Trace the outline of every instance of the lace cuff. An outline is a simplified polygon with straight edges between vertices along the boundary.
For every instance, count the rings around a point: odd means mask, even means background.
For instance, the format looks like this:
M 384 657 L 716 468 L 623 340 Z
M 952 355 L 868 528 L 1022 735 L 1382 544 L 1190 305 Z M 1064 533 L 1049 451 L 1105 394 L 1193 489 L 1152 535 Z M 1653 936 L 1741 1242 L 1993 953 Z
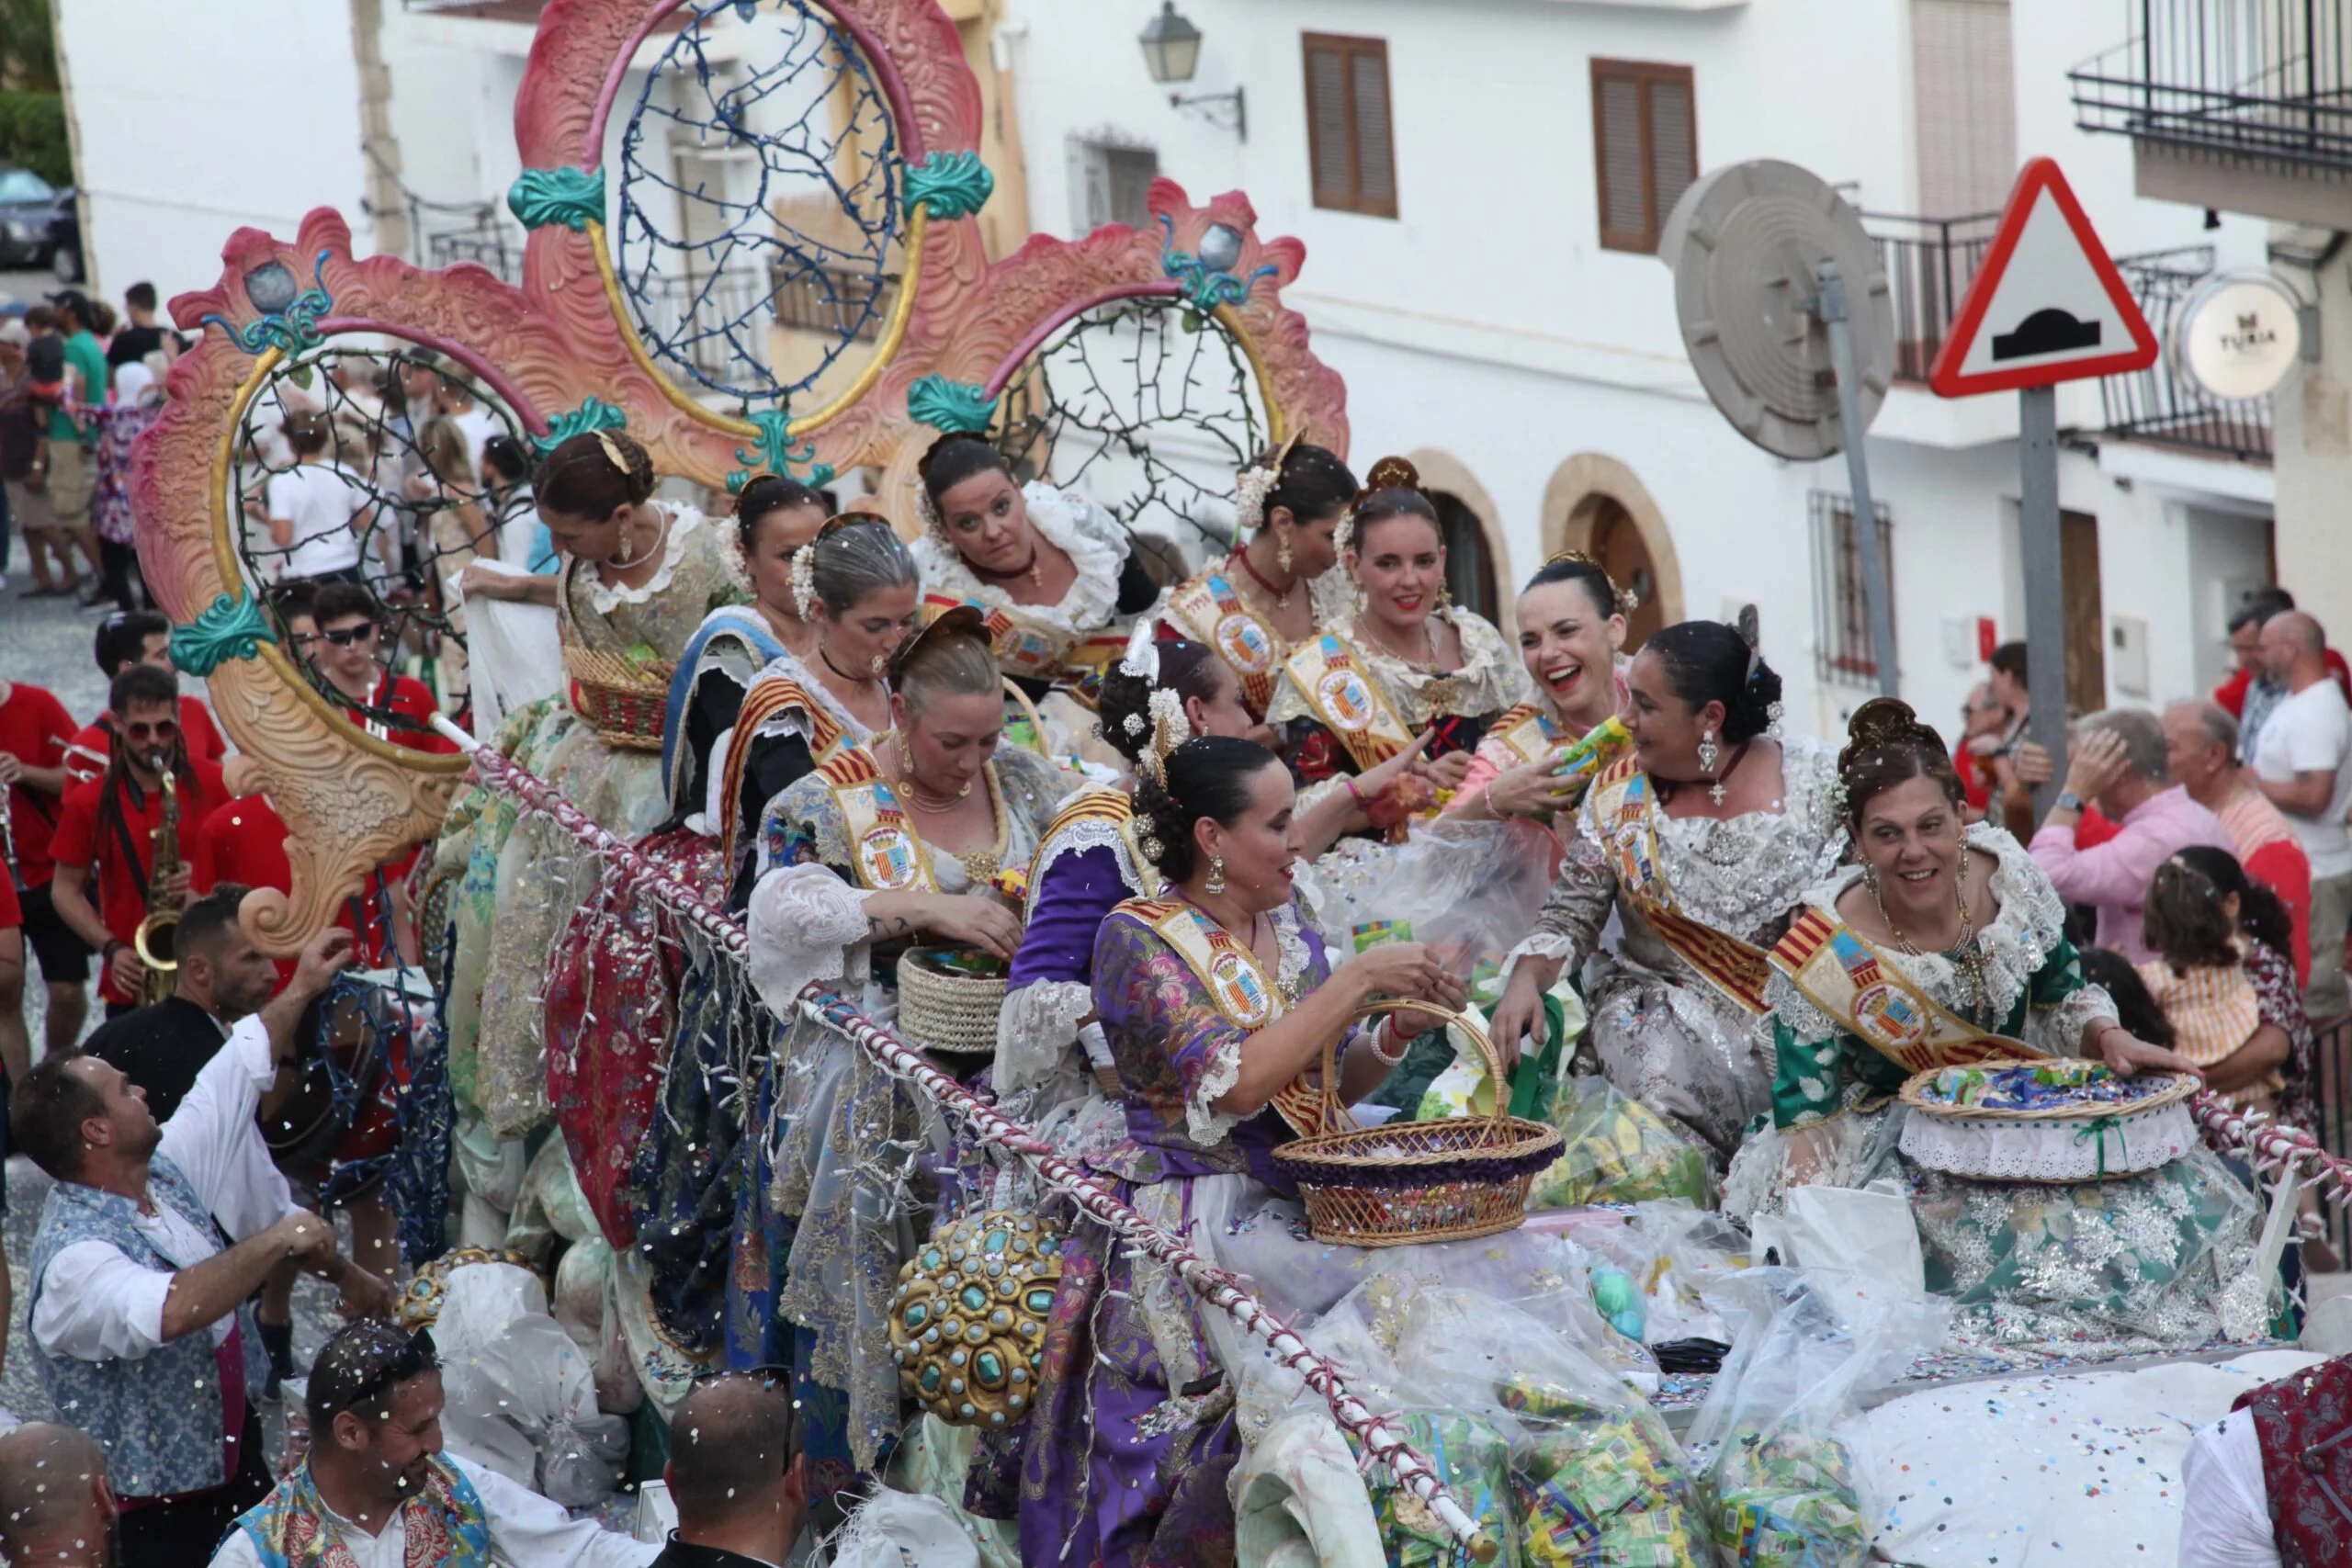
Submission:
M 2030 1021 L 2027 1032 L 2029 1042 L 2058 1056 L 2081 1056 L 2084 1053 L 2082 1037 L 2084 1029 L 2096 1018 L 2117 1018 L 2117 1007 L 2103 987 L 2087 983 L 2045 1011 L 2037 1011 Z
M 839 979 L 844 976 L 848 948 L 865 938 L 868 929 L 863 908 L 867 895 L 844 884 L 835 874 L 821 865 L 805 864 L 777 868 L 762 875 L 752 893 L 749 908 L 749 976 L 763 1002 L 779 1018 L 791 1019 L 797 995 L 809 981 Z
M 1187 1133 L 1195 1145 L 1207 1149 L 1224 1143 L 1232 1129 L 1246 1118 L 1241 1114 L 1216 1111 L 1215 1103 L 1237 1085 L 1239 1074 L 1241 1047 L 1247 1036 L 1235 1032 L 1216 1046 L 1194 1092 L 1186 1099 Z
M 1576 955 L 1577 943 L 1570 935 L 1547 931 L 1538 929 L 1510 950 L 1501 964 L 1498 983 L 1508 985 L 1516 964 L 1522 957 L 1566 960 Z
M 1041 980 L 1009 992 L 1001 1013 L 992 1083 L 1000 1093 L 1018 1092 L 1046 1082 L 1053 1077 L 1076 1043 L 1080 1022 L 1095 1009 L 1091 987 L 1084 982 Z

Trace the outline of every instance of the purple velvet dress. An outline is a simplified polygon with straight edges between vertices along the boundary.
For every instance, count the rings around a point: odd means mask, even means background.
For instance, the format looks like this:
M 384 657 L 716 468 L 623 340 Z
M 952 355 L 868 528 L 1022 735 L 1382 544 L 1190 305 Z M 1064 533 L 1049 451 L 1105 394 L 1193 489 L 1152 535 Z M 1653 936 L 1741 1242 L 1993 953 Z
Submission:
M 1008 996 L 1001 1014 L 991 1082 L 1001 1096 L 1046 1089 L 1048 1101 L 1025 1105 L 1027 1114 L 1040 1117 L 1072 1089 L 1072 1070 L 1084 1071 L 1077 1040 L 1080 1022 L 1095 1011 L 1091 987 L 1094 949 L 1103 919 L 1121 901 L 1155 891 L 1159 881 L 1138 856 L 1125 820 L 1126 798 L 1098 787 L 1080 792 L 1066 800 L 1032 861 L 1028 913 L 1022 942 L 1011 965 Z
M 1025 1447 L 1019 1525 L 1023 1563 L 1085 1568 L 1213 1568 L 1234 1561 L 1234 1520 L 1226 1483 L 1240 1452 L 1229 1397 L 1223 1397 L 1189 1292 L 1139 1279 L 1145 1269 L 1102 1227 L 1082 1221 L 1064 1249 L 1064 1275 L 1047 1332 L 1037 1404 Z M 1188 1215 L 1194 1179 L 1243 1175 L 1288 1194 L 1269 1156 L 1292 1133 L 1271 1108 L 1236 1123 L 1199 1113 L 1249 1032 L 1227 1020 L 1184 959 L 1154 931 L 1126 912 L 1103 919 L 1092 954 L 1093 997 L 1120 1075 L 1128 1126 L 1125 1143 L 1091 1161 L 1129 1201 L 1179 1226 Z M 1277 985 L 1290 1002 L 1329 976 L 1323 943 L 1295 906 L 1276 916 L 1288 954 Z M 1160 1355 L 1171 1315 L 1186 1319 L 1203 1374 L 1174 1389 Z M 1159 1303 L 1159 1338 L 1147 1312 Z

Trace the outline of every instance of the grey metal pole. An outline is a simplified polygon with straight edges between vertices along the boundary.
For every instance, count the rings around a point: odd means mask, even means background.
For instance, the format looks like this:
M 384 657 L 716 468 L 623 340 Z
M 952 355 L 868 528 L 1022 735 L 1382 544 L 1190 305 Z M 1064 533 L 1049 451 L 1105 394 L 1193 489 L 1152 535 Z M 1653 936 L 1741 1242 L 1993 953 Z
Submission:
M 1831 260 L 1817 265 L 1818 312 L 1827 327 L 1838 393 L 1841 434 L 1848 468 L 1858 558 L 1863 579 L 1864 598 L 1881 694 L 1891 697 L 1900 694 L 1887 571 L 1869 482 L 1860 406 L 1860 389 L 1840 268 Z
M 2048 811 L 2066 772 L 2067 698 L 2065 659 L 2065 600 L 2057 468 L 2057 438 L 2054 387 L 2026 388 L 2020 392 L 2021 554 L 2025 590 L 2031 739 L 2051 755 L 2054 777 L 2036 791 L 2036 820 Z

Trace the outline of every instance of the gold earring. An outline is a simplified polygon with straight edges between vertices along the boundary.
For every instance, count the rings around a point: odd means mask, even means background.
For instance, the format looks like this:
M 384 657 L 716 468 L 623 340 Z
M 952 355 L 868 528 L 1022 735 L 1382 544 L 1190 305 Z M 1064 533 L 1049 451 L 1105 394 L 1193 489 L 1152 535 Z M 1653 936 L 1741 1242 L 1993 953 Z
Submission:
M 1213 855 L 1209 875 L 1204 886 L 1204 892 L 1212 895 L 1223 894 L 1227 886 L 1224 863 L 1221 854 Z
M 1277 531 L 1277 564 L 1280 570 L 1287 574 L 1293 570 L 1294 559 L 1289 536 L 1286 532 Z

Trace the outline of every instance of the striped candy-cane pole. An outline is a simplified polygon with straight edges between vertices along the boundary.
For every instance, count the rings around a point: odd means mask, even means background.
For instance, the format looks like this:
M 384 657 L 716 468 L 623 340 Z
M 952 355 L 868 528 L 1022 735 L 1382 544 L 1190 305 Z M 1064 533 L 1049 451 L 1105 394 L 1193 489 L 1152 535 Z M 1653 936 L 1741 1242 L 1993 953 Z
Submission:
M 2306 1133 L 2277 1123 L 2263 1112 L 2240 1111 L 2211 1091 L 2201 1091 L 2190 1099 L 2191 1113 L 2211 1141 L 2227 1152 L 2241 1152 L 2256 1168 L 2276 1173 L 2291 1166 L 2311 1180 L 2314 1188 L 2340 1206 L 2352 1199 L 2352 1164 L 2331 1155 Z
M 887 1072 L 913 1083 L 988 1141 L 1016 1154 L 1092 1219 L 1170 1265 L 1205 1303 L 1225 1312 L 1327 1400 L 1338 1423 L 1424 1504 L 1481 1564 L 1494 1562 L 1498 1545 L 1465 1513 L 1426 1460 L 1350 1390 L 1340 1371 L 1309 1347 L 1287 1323 L 1176 1236 L 1146 1219 L 1086 1172 L 1060 1158 L 1031 1131 L 978 1099 L 839 995 L 811 982 L 795 1000 L 800 1013 L 844 1035 Z M 594 822 L 545 782 L 436 715 L 433 725 L 468 753 L 483 782 L 552 819 L 576 840 L 620 870 L 632 886 L 686 919 L 739 961 L 748 956 L 748 936 L 741 925 L 692 887 Z

